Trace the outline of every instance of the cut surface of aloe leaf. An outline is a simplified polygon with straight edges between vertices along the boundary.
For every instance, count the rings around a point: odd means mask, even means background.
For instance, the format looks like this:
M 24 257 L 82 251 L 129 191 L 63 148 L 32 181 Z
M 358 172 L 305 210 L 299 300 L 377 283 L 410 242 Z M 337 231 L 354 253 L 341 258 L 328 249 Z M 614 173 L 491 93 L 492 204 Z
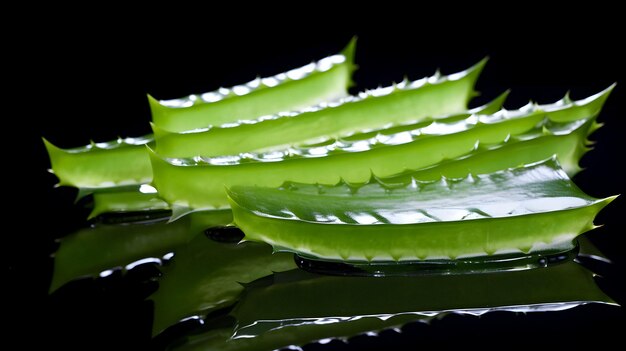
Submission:
M 80 277 L 97 276 L 102 272 L 112 269 L 132 267 L 136 263 L 146 259 L 155 261 L 191 240 L 199 231 L 207 227 L 226 224 L 233 220 L 230 210 L 198 213 L 173 223 L 167 223 L 167 218 L 146 223 L 106 225 L 108 224 L 97 224 L 91 227 L 82 229 L 61 239 L 59 248 L 54 257 L 54 269 L 50 292 L 54 291 L 67 282 Z
M 162 268 L 163 276 L 158 280 L 159 288 L 150 298 L 155 302 L 153 333 L 156 334 L 183 319 L 193 316 L 203 317 L 212 311 L 233 304 L 244 289 L 244 284 L 273 273 L 296 268 L 292 254 L 281 253 L 272 254 L 272 248 L 268 245 L 260 243 L 221 243 L 207 238 L 204 234 L 200 234 L 183 247 L 177 250 L 175 257 Z
M 348 87 L 352 84 L 351 75 L 355 68 L 354 55 L 355 42 L 353 40 L 341 54 L 327 57 L 315 63 L 267 78 L 260 78 L 246 84 L 227 89 L 223 88 L 216 91 L 161 103 L 149 98 L 155 124 L 162 128 L 179 131 L 245 120 L 252 120 L 264 115 L 299 109 L 312 105 L 346 96 Z M 43 139 L 50 158 L 52 171 L 59 179 L 59 185 L 89 189 L 89 191 L 132 184 L 137 185 L 150 182 L 152 175 L 149 157 L 145 146 L 154 141 L 152 134 L 137 138 L 120 138 L 111 142 L 94 143 L 81 147 L 69 149 L 62 149 Z
M 448 167 L 455 168 L 453 160 L 464 157 L 462 164 L 458 169 L 479 174 L 539 161 L 557 154 L 569 174 L 574 174 L 578 169 L 578 160 L 587 149 L 584 145 L 585 138 L 595 125 L 590 118 L 598 114 L 610 89 L 589 98 L 574 102 L 558 102 L 546 105 L 528 105 L 519 110 L 511 111 L 502 110 L 492 115 L 460 115 L 427 122 L 389 128 L 368 133 L 356 134 L 347 139 L 331 140 L 324 144 L 296 147 L 264 153 L 204 158 L 165 160 L 152 154 L 155 185 L 164 199 L 171 204 L 192 209 L 224 208 L 228 206 L 223 186 L 246 185 L 278 187 L 286 180 L 307 183 L 336 184 L 340 179 L 357 184 L 367 182 L 373 173 L 382 178 L 394 176 L 408 171 L 432 167 L 440 163 L 451 163 Z M 482 153 L 518 143 L 535 140 L 532 150 L 523 150 L 529 143 L 515 149 L 516 154 L 494 153 L 498 161 L 483 162 L 488 158 Z M 552 121 L 552 115 L 558 116 L 559 122 Z M 494 169 L 493 165 L 506 166 Z
M 354 58 L 356 39 L 353 39 L 341 53 L 271 77 L 263 78 L 259 77 L 247 83 L 229 88 L 221 88 L 216 91 L 204 94 L 192 95 L 186 98 L 158 102 L 149 96 L 153 123 L 161 129 L 174 132 L 180 132 L 243 120 L 253 120 L 261 116 L 269 115 L 284 111 L 298 110 L 325 101 L 333 101 L 347 95 L 347 89 L 352 83 L 351 77 L 355 69 Z
M 397 85 L 362 93 L 360 97 L 349 97 L 336 103 L 328 103 L 297 113 L 278 114 L 253 121 L 245 121 L 231 125 L 214 126 L 209 128 L 180 133 L 165 132 L 153 124 L 156 141 L 156 152 L 165 157 L 183 157 L 227 155 L 281 147 L 333 137 L 345 136 L 356 132 L 381 128 L 386 125 L 421 121 L 432 116 L 460 113 L 466 110 L 468 101 L 474 96 L 474 85 L 486 61 L 484 60 L 467 70 L 447 76 L 437 75 L 412 82 L 403 82 Z
M 594 228 L 593 220 L 598 211 L 615 198 L 596 199 L 585 194 L 574 185 L 554 159 L 531 165 L 482 175 L 468 175 L 464 178 L 442 178 L 437 181 L 423 182 L 412 179 L 407 183 L 383 183 L 374 178 L 365 184 L 356 186 L 342 182 L 334 186 L 325 186 L 288 183 L 278 189 L 246 186 L 233 186 L 229 191 L 234 221 L 246 234 L 246 239 L 267 242 L 279 250 L 291 251 L 308 256 L 348 261 L 392 261 L 438 259 L 491 255 L 496 253 L 537 251 L 546 246 L 569 241 L 584 232 Z
M 247 285 L 241 300 L 230 314 L 237 320 L 232 328 L 209 329 L 204 333 L 187 336 L 186 342 L 173 348 L 179 350 L 268 350 L 291 346 L 299 347 L 311 342 L 331 338 L 344 339 L 365 332 L 377 332 L 384 329 L 402 326 L 411 321 L 425 321 L 451 314 L 481 315 L 492 311 L 537 312 L 559 311 L 590 303 L 614 305 L 613 301 L 599 289 L 594 280 L 592 273 L 572 260 L 561 264 L 538 269 L 493 273 L 458 275 L 428 275 L 409 277 L 338 277 L 319 275 L 295 270 L 275 274 Z

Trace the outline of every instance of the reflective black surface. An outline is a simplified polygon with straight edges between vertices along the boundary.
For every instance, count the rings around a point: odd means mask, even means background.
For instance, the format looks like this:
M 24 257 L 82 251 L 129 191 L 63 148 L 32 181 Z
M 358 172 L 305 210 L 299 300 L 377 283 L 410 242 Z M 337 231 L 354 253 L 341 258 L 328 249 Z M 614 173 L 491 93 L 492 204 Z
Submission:
M 65 148 L 122 136 L 142 135 L 149 131 L 146 92 L 160 98 L 171 98 L 240 83 L 260 75 L 276 73 L 338 50 L 356 33 L 360 36 L 357 58 L 360 68 L 355 78 L 358 89 L 371 88 L 407 77 L 419 78 L 439 67 L 446 73 L 463 68 L 488 54 L 492 58 L 477 88 L 483 93 L 476 105 L 511 87 L 513 92 L 506 106 L 518 107 L 530 98 L 545 102 L 557 100 L 569 89 L 575 98 L 595 93 L 615 81 L 619 83 L 599 119 L 606 126 L 594 134 L 595 150 L 584 157 L 582 164 L 586 169 L 573 180 L 586 192 L 597 197 L 626 192 L 621 167 L 624 151 L 625 78 L 618 21 L 611 17 L 621 12 L 606 7 L 598 14 L 586 8 L 577 18 L 535 10 L 522 18 L 471 16 L 460 22 L 436 14 L 429 24 L 427 12 L 398 14 L 385 21 L 372 21 L 360 29 L 339 29 L 320 19 L 301 31 L 284 24 L 274 30 L 250 27 L 244 35 L 229 34 L 207 19 L 185 21 L 198 27 L 157 29 L 153 18 L 146 30 L 117 32 L 113 27 L 123 26 L 116 21 L 75 21 L 32 22 L 37 34 L 14 40 L 15 47 L 6 48 L 20 78 L 8 85 L 16 96 L 8 95 L 15 112 L 3 114 L 13 126 L 5 130 L 5 146 L 4 189 L 8 192 L 3 263 L 7 296 L 3 300 L 8 313 L 3 314 L 8 326 L 6 343 L 26 347 L 37 339 L 51 347 L 137 349 L 160 348 L 175 337 L 151 340 L 152 305 L 144 300 L 157 286 L 150 278 L 159 272 L 150 265 L 137 267 L 124 275 L 117 272 L 105 278 L 74 281 L 48 297 L 52 268 L 51 254 L 57 249 L 54 240 L 84 226 L 88 211 L 73 203 L 75 192 L 68 189 L 52 189 L 56 179 L 44 171 L 48 166 L 41 135 Z M 623 309 L 591 305 L 554 313 L 518 314 L 497 311 L 480 317 L 452 315 L 428 324 L 410 323 L 401 328 L 402 333 L 391 330 L 376 336 L 358 336 L 342 342 L 305 346 L 306 350 L 389 349 L 478 345 L 493 349 L 512 344 L 533 347 L 541 341 L 559 347 L 590 345 L 596 348 L 624 344 L 623 326 L 626 321 Z M 624 199 L 619 198 L 602 212 L 596 222 L 606 225 L 593 232 L 591 239 L 615 264 L 592 261 L 603 277 L 598 282 L 615 301 L 626 304 L 624 285 L 625 242 Z M 462 26 L 448 34 L 437 29 L 454 22 Z M 569 18 L 567 23 L 557 25 L 551 20 Z M 245 23 L 236 18 L 229 25 Z

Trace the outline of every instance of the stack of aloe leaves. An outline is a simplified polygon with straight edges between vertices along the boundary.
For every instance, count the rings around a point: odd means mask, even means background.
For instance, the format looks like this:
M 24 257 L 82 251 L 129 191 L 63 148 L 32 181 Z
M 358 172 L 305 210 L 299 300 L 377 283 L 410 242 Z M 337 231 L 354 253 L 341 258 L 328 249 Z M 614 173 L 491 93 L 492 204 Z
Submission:
M 581 100 L 565 98 L 550 104 L 529 103 L 516 110 L 503 109 L 507 91 L 484 106 L 468 109 L 468 103 L 476 94 L 473 88 L 487 60 L 459 73 L 427 77 L 349 96 L 355 49 L 354 40 L 341 53 L 272 77 L 258 78 L 246 84 L 174 100 L 158 101 L 149 96 L 153 135 L 92 144 L 74 149 L 60 149 L 44 139 L 54 172 L 62 185 L 79 188 L 79 196 L 93 195 L 92 225 L 62 239 L 55 261 L 51 292 L 79 276 L 106 276 L 119 267 L 130 269 L 140 263 L 171 259 L 163 265 L 158 290 L 150 298 L 155 301 L 154 335 L 183 320 L 226 309 L 224 314 L 206 321 L 207 332 L 191 338 L 184 348 L 251 349 L 276 348 L 397 326 L 434 317 L 433 311 L 480 314 L 488 310 L 519 310 L 520 306 L 571 304 L 577 301 L 612 303 L 593 283 L 592 274 L 575 262 L 536 270 L 536 274 L 516 270 L 489 274 L 414 275 L 407 279 L 377 269 L 419 263 L 452 263 L 478 259 L 538 255 L 571 250 L 576 236 L 594 228 L 594 216 L 615 197 L 599 199 L 584 194 L 569 178 L 579 172 L 579 159 L 591 148 L 587 137 L 601 125 L 595 121 L 613 87 Z M 343 277 L 307 272 L 297 268 L 293 252 L 299 260 L 327 263 L 346 263 L 374 273 L 358 277 Z M 475 287 L 475 294 L 452 294 L 445 304 L 435 297 L 459 284 Z M 329 302 L 319 298 L 332 293 L 343 307 L 339 318 Z M 366 303 L 355 297 L 359 291 L 377 291 Z M 241 229 L 245 237 L 229 236 L 233 225 Z M 116 213 L 117 224 L 101 220 Z M 485 294 L 493 289 L 516 293 Z M 390 308 L 389 292 L 398 295 Z M 294 302 L 306 298 L 309 306 Z M 319 322 L 331 315 L 336 320 Z

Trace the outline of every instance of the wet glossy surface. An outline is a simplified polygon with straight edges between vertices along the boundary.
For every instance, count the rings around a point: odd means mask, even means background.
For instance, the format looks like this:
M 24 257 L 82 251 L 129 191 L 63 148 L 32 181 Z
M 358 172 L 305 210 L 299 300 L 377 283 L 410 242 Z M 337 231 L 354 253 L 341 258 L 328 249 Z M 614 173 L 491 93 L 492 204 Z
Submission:
M 411 177 L 409 182 L 391 184 L 373 177 L 367 184 L 351 184 L 344 181 L 334 186 L 329 186 L 288 182 L 278 189 L 249 186 L 234 186 L 228 190 L 235 224 L 246 233 L 246 239 L 271 244 L 275 249 L 328 260 L 359 262 L 374 262 L 454 259 L 499 254 L 541 251 L 570 241 L 578 235 L 594 228 L 593 220 L 598 212 L 615 198 L 596 199 L 585 194 L 576 187 L 555 160 L 551 159 L 530 165 L 482 175 L 469 174 L 459 179 L 441 178 L 437 181 L 422 182 Z
M 67 298 L 91 285 L 101 286 L 106 297 L 113 289 L 131 289 L 144 292 L 131 299 L 147 299 L 154 302 L 141 308 L 154 311 L 151 319 L 154 347 L 174 349 L 260 350 L 307 345 L 307 349 L 338 342 L 344 345 L 367 335 L 372 337 L 382 331 L 395 333 L 413 322 L 438 325 L 457 316 L 478 316 L 509 312 L 531 314 L 558 313 L 590 304 L 608 306 L 588 308 L 603 311 L 615 302 L 598 287 L 594 273 L 611 275 L 611 263 L 584 238 L 579 246 L 566 246 L 532 255 L 503 255 L 487 258 L 432 262 L 428 265 L 395 264 L 379 265 L 327 266 L 287 254 L 272 254 L 269 246 L 256 243 L 237 244 L 242 234 L 233 227 L 212 227 L 217 215 L 196 215 L 169 225 L 156 218 L 114 225 L 104 217 L 94 228 L 73 235 L 77 238 L 85 239 L 99 237 L 98 249 L 83 253 L 82 259 L 66 250 L 69 241 L 61 242 L 61 256 L 74 257 L 73 268 L 101 266 L 103 271 L 92 270 L 92 276 L 99 276 L 96 281 L 85 280 L 67 284 L 53 294 L 52 299 Z M 194 238 L 161 257 L 134 259 L 128 253 L 119 250 L 120 245 L 137 246 L 130 243 L 143 237 L 161 238 L 172 235 L 184 238 L 194 234 Z M 159 246 L 141 244 L 143 248 L 159 250 Z M 65 270 L 66 282 L 75 273 Z M 519 318 L 512 314 L 501 319 Z M 118 252 L 117 260 L 109 255 Z M 124 217 L 115 217 L 118 224 Z M 117 266 L 124 269 L 105 269 Z
M 438 121 L 429 121 L 407 126 L 392 125 L 385 130 L 353 135 L 343 139 L 331 139 L 315 145 L 277 149 L 262 153 L 251 152 L 210 158 L 162 159 L 156 154 L 152 155 L 156 184 L 164 197 L 181 208 L 195 209 L 227 208 L 224 186 L 249 185 L 279 187 L 284 179 L 307 183 L 335 184 L 342 179 L 352 183 L 364 183 L 373 175 L 380 177 L 401 176 L 415 169 L 424 169 L 418 179 L 425 180 L 437 179 L 443 175 L 450 177 L 465 177 L 469 168 L 476 174 L 486 173 L 539 161 L 557 155 L 567 173 L 574 176 L 580 169 L 578 162 L 588 149 L 585 145 L 587 136 L 598 127 L 595 118 L 613 87 L 586 99 L 572 102 L 567 97 L 551 105 L 544 105 L 547 112 L 531 104 L 517 111 L 500 111 L 491 116 L 472 115 L 454 116 Z M 502 96 L 485 109 L 490 110 L 502 103 Z M 438 135 L 445 130 L 450 134 Z
M 441 116 L 467 111 L 467 103 L 472 94 L 475 83 L 486 62 L 483 60 L 464 71 L 447 76 L 437 75 L 410 83 L 377 90 L 362 97 L 349 97 L 344 101 L 327 103 L 304 112 L 280 114 L 214 128 L 203 129 L 182 133 L 169 133 L 153 127 L 157 144 L 155 150 L 159 157 L 174 158 L 229 155 L 291 145 L 296 143 L 309 142 L 334 136 L 344 136 L 363 130 L 374 130 L 388 125 L 427 119 L 433 116 Z M 226 141 L 234 138 L 239 139 L 239 143 L 227 143 Z
M 298 269 L 266 276 L 244 286 L 244 290 L 233 307 L 211 314 L 207 319 L 200 319 L 202 326 L 186 336 L 176 336 L 176 332 L 170 332 L 169 337 L 175 339 L 171 349 L 194 350 L 266 350 L 301 346 L 312 343 L 324 345 L 334 339 L 346 342 L 356 335 L 377 335 L 381 330 L 399 328 L 408 323 L 417 321 L 428 324 L 451 315 L 480 316 L 497 312 L 556 313 L 589 304 L 615 305 L 613 301 L 598 288 L 590 270 L 573 261 L 578 248 L 562 253 L 559 258 L 541 268 L 527 266 L 522 262 L 509 271 L 485 271 L 468 274 L 415 273 L 410 276 L 395 276 L 385 277 L 350 275 L 344 276 L 310 273 Z M 585 240 L 581 253 L 585 255 L 594 250 Z M 603 262 L 598 256 L 591 261 Z
M 317 222 L 331 224 L 408 224 L 461 221 L 489 218 L 499 218 L 578 208 L 595 204 L 599 200 L 585 194 L 574 186 L 554 159 L 523 168 L 502 171 L 485 175 L 469 175 L 462 179 L 449 179 L 444 177 L 437 181 L 423 182 L 413 178 L 407 183 L 390 183 L 373 178 L 366 184 L 347 184 L 343 182 L 335 186 L 301 184 L 289 182 L 279 189 L 238 186 L 230 188 L 230 196 L 238 205 L 260 216 L 307 222 Z
M 444 275 L 475 274 L 523 270 L 551 266 L 566 261 L 575 259 L 578 253 L 578 241 L 548 247 L 539 252 L 525 254 L 515 253 L 449 260 L 440 259 L 436 260 L 405 262 L 379 262 L 359 263 L 341 262 L 297 255 L 294 258 L 297 265 L 302 270 L 313 273 L 329 275 L 348 276 L 383 277 L 401 277 L 422 276 L 435 274 Z
M 152 305 L 143 300 L 157 286 L 148 283 L 149 290 L 139 283 L 154 272 L 149 265 L 138 266 L 125 275 L 113 274 L 105 278 L 71 283 L 47 298 L 52 262 L 47 256 L 55 250 L 51 239 L 71 233 L 87 216 L 72 206 L 73 195 L 65 196 L 65 190 L 51 190 L 55 180 L 44 174 L 41 165 L 47 161 L 39 136 L 49 135 L 67 146 L 86 144 L 89 139 L 110 140 L 119 135 L 140 135 L 147 132 L 148 114 L 144 99 L 147 91 L 159 96 L 181 96 L 196 91 L 206 91 L 228 82 L 232 84 L 252 79 L 257 72 L 271 74 L 292 66 L 290 59 L 299 54 L 297 64 L 307 64 L 312 52 L 321 55 L 341 47 L 352 34 L 322 33 L 306 36 L 297 43 L 289 39 L 279 39 L 254 30 L 234 41 L 222 31 L 216 35 L 198 36 L 187 31 L 169 39 L 155 27 L 134 37 L 125 33 L 106 41 L 95 36 L 85 42 L 85 30 L 68 32 L 48 27 L 42 37 L 26 45 L 38 53 L 28 57 L 39 57 L 44 49 L 39 44 L 48 39 L 61 45 L 49 51 L 49 58 L 29 67 L 23 74 L 41 74 L 40 80 L 18 90 L 25 98 L 24 107 L 34 106 L 31 91 L 43 89 L 41 99 L 52 102 L 73 100 L 62 113 L 29 114 L 30 118 L 18 118 L 33 135 L 22 138 L 13 145 L 29 145 L 25 152 L 30 157 L 18 156 L 27 164 L 20 174 L 25 186 L 6 185 L 19 196 L 9 199 L 19 207 L 21 228 L 8 231 L 6 238 L 25 242 L 23 246 L 7 245 L 9 274 L 7 305 L 20 313 L 9 314 L 8 340 L 24 345 L 36 339 L 43 340 L 51 347 L 72 345 L 77 348 L 146 349 L 150 343 Z M 618 20 L 612 21 L 604 15 L 598 17 L 586 6 L 584 15 L 603 22 L 599 25 L 580 25 L 579 19 L 571 18 L 570 26 L 559 25 L 553 33 L 544 26 L 524 26 L 523 35 L 508 31 L 509 40 L 489 40 L 488 35 L 498 28 L 497 21 L 477 21 L 470 15 L 464 32 L 447 35 L 436 29 L 442 24 L 440 15 L 430 16 L 439 24 L 431 27 L 401 20 L 387 34 L 376 21 L 369 36 L 363 36 L 359 85 L 370 88 L 402 79 L 403 74 L 419 78 L 438 65 L 449 72 L 490 53 L 497 63 L 487 70 L 485 79 L 493 84 L 479 87 L 485 97 L 491 97 L 512 86 L 514 92 L 509 107 L 521 106 L 530 97 L 545 101 L 555 101 L 570 87 L 576 97 L 587 96 L 616 81 L 623 82 L 623 54 L 619 51 Z M 414 349 L 471 348 L 501 349 L 507 345 L 535 348 L 567 348 L 612 349 L 624 344 L 623 327 L 625 320 L 622 311 L 608 306 L 587 305 L 565 311 L 521 314 L 494 312 L 479 317 L 452 315 L 429 323 L 410 323 L 396 330 L 387 330 L 377 336 L 363 335 L 349 339 L 349 343 L 325 340 L 323 345 L 307 345 L 304 350 Z M 602 118 L 608 124 L 594 138 L 599 141 L 594 152 L 582 161 L 586 171 L 580 174 L 577 183 L 592 196 L 605 196 L 624 192 L 618 159 L 624 147 L 622 86 L 618 87 Z M 599 270 L 605 278 L 602 287 L 622 303 L 624 290 L 606 283 L 623 281 L 623 248 L 623 205 L 608 209 L 598 222 L 606 225 L 593 234 L 593 238 L 618 264 L 612 268 Z M 119 114 L 119 106 L 108 105 L 93 107 L 93 95 L 116 98 L 128 113 Z M 209 40 L 223 55 L 193 55 L 193 50 Z M 162 51 L 156 56 L 153 44 L 161 45 L 174 42 L 188 53 Z M 181 67 L 205 67 L 217 63 L 218 70 L 200 70 L 191 75 L 181 73 Z M 606 37 L 616 39 L 613 45 L 583 45 Z M 203 20 L 198 22 L 207 26 L 201 32 L 208 33 L 213 25 Z M 536 9 L 521 21 L 531 21 L 538 13 Z M 619 16 L 620 11 L 609 9 L 605 12 Z M 242 55 L 246 56 L 245 62 L 233 60 Z M 120 42 L 133 44 L 130 51 Z M 225 323 L 218 327 L 223 330 L 231 325 Z M 128 116 L 143 116 L 136 121 Z
M 126 273 L 122 275 L 119 270 L 103 270 L 95 283 L 104 287 L 116 282 L 142 288 L 144 296 L 154 302 L 153 345 L 156 349 L 207 350 L 266 350 L 297 346 L 320 347 L 334 341 L 349 345 L 365 335 L 372 337 L 383 331 L 395 333 L 411 323 L 439 324 L 457 316 L 480 316 L 508 312 L 529 314 L 558 313 L 590 304 L 612 306 L 616 303 L 598 287 L 594 273 L 610 272 L 610 263 L 584 238 L 581 244 L 533 255 L 505 255 L 486 259 L 432 262 L 430 266 L 397 264 L 393 267 L 373 266 L 326 266 L 286 254 L 272 254 L 269 246 L 256 243 L 237 244 L 240 232 L 230 227 L 209 227 L 213 217 L 196 217 L 191 224 L 181 221 L 170 229 L 181 234 L 199 232 L 194 239 L 176 249 L 176 255 L 167 254 L 161 259 L 147 258 L 129 262 L 120 258 L 112 263 L 106 250 L 120 251 L 99 246 L 103 251 L 90 258 L 103 257 L 102 267 L 121 265 Z M 94 233 L 109 241 L 124 243 L 120 239 L 154 235 L 165 228 L 163 221 L 153 220 L 147 223 L 128 224 L 119 238 L 110 235 L 120 229 L 119 225 L 101 224 L 110 232 Z M 53 294 L 52 299 L 71 295 L 74 289 L 78 294 L 86 285 L 84 280 L 80 289 L 78 283 L 71 283 Z
M 596 115 L 613 88 L 612 86 L 604 91 L 579 101 L 572 101 L 568 98 L 564 98 L 554 103 L 541 105 L 530 103 L 517 110 L 506 110 L 492 111 L 488 106 L 483 107 L 489 111 L 484 113 L 480 107 L 464 115 L 442 116 L 414 123 L 407 122 L 374 131 L 353 134 L 344 138 L 325 140 L 314 145 L 299 145 L 283 149 L 275 148 L 267 152 L 247 152 L 243 154 L 213 157 L 197 157 L 184 159 L 168 159 L 172 164 L 186 166 L 207 165 L 234 165 L 253 162 L 276 162 L 291 159 L 314 157 L 323 157 L 346 153 L 367 151 L 375 148 L 405 144 L 432 136 L 465 132 L 481 125 L 495 124 L 525 118 L 532 121 L 532 117 L 543 116 L 538 123 L 529 122 L 533 128 L 518 134 L 508 135 L 507 139 L 528 140 L 547 134 L 560 135 L 568 134 L 580 127 L 587 119 Z M 506 140 L 493 141 L 486 139 L 479 142 L 492 148 Z M 501 105 L 502 101 L 493 100 L 492 104 Z M 403 87 L 399 85 L 393 88 L 402 90 Z

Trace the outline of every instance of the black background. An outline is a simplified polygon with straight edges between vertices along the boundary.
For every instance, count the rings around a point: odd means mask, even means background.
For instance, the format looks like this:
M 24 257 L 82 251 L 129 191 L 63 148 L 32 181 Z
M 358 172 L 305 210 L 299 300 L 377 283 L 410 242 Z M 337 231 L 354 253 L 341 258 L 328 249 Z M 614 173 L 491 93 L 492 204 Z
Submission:
M 589 194 L 599 197 L 624 193 L 622 165 L 624 160 L 625 60 L 616 12 L 607 8 L 600 12 L 585 8 L 575 15 L 534 9 L 515 18 L 507 12 L 494 16 L 461 16 L 465 21 L 441 13 L 396 11 L 394 15 L 368 18 L 365 25 L 341 27 L 334 20 L 321 15 L 314 21 L 301 23 L 297 15 L 285 20 L 282 16 L 231 19 L 226 26 L 214 24 L 222 15 L 214 11 L 190 19 L 183 26 L 169 22 L 169 17 L 138 16 L 147 21 L 140 30 L 130 30 L 136 17 L 96 19 L 88 15 L 69 19 L 27 22 L 36 27 L 34 34 L 7 37 L 5 83 L 10 93 L 5 93 L 3 144 L 5 191 L 10 209 L 6 212 L 4 268 L 8 277 L 5 318 L 10 325 L 7 341 L 26 345 L 43 340 L 50 345 L 92 348 L 108 347 L 141 349 L 148 346 L 150 326 L 150 305 L 140 303 L 146 288 L 115 276 L 105 282 L 86 281 L 72 284 L 50 298 L 47 294 L 52 266 L 49 256 L 55 249 L 54 240 L 85 224 L 85 211 L 72 204 L 74 193 L 72 189 L 52 189 L 56 179 L 45 171 L 49 167 L 41 136 L 62 147 L 148 133 L 150 116 L 145 93 L 164 100 L 245 82 L 257 77 L 275 74 L 339 51 L 355 33 L 359 37 L 356 60 L 360 68 L 355 75 L 356 91 L 400 81 L 405 76 L 414 80 L 433 73 L 437 67 L 445 74 L 464 69 L 486 56 L 491 58 L 477 86 L 482 95 L 471 103 L 477 106 L 509 88 L 513 90 L 505 106 L 513 109 L 532 99 L 542 103 L 557 101 L 570 89 L 573 98 L 581 98 L 602 90 L 614 82 L 619 82 L 599 119 L 606 126 L 593 135 L 597 147 L 582 159 L 586 169 L 574 181 Z M 549 336 L 557 343 L 625 341 L 613 328 L 623 329 L 624 311 L 584 308 L 550 315 L 524 316 L 497 314 L 481 318 L 453 316 L 426 329 L 411 326 L 403 336 L 391 335 L 359 343 L 358 347 L 390 348 L 417 342 L 444 345 L 491 340 L 521 340 L 532 343 L 534 336 Z M 606 224 L 590 237 L 617 264 L 611 271 L 616 286 L 610 287 L 613 297 L 624 303 L 624 198 L 619 198 L 598 216 L 597 223 Z M 195 9 L 189 7 L 184 15 L 192 15 Z

